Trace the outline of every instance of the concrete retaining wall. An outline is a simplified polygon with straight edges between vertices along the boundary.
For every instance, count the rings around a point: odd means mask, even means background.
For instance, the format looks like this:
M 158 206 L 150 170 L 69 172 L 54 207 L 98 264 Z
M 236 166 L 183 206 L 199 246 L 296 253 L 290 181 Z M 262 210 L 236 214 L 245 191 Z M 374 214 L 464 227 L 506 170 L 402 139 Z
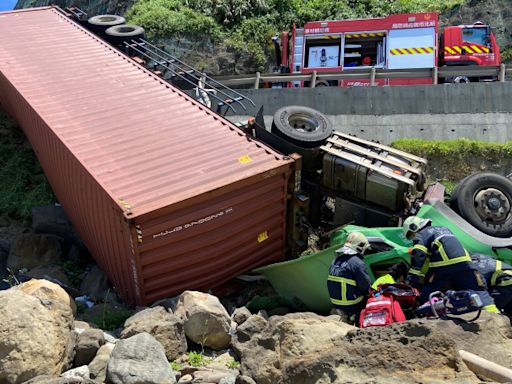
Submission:
M 403 137 L 414 137 L 426 139 L 453 139 L 464 137 L 477 140 L 502 142 L 512 140 L 512 82 L 504 83 L 450 84 L 439 85 L 343 88 L 333 87 L 323 88 L 241 90 L 240 92 L 251 98 L 257 106 L 263 105 L 266 123 L 269 128 L 274 112 L 282 106 L 291 105 L 305 105 L 319 110 L 328 115 L 337 130 L 353 134 L 363 138 L 375 140 L 386 144 Z M 232 120 L 240 120 L 257 112 L 254 108 L 243 114 L 228 117 Z

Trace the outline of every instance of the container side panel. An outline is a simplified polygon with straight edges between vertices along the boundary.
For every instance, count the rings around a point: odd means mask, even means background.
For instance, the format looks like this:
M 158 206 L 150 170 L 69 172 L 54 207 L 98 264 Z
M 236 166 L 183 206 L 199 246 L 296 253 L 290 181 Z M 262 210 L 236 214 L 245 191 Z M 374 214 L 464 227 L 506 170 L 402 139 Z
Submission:
M 285 217 L 287 173 L 280 173 L 269 178 L 257 178 L 251 183 L 239 188 L 232 188 L 225 192 L 219 191 L 208 199 L 152 219 L 138 223 L 141 230 L 142 242 L 137 246 L 140 257 L 145 299 L 146 303 L 178 294 L 185 289 L 207 290 L 218 286 L 237 275 L 258 266 L 281 260 L 284 256 Z
M 61 204 L 82 239 L 102 270 L 106 273 L 114 287 L 126 302 L 133 303 L 137 301 L 136 292 L 133 288 L 135 275 L 132 267 L 134 256 L 134 250 L 130 248 L 130 238 L 129 227 L 122 212 L 117 205 L 113 204 L 112 200 L 56 136 L 53 132 L 7 80 L 4 76 L 0 73 L 0 104 L 20 125 L 31 144 L 58 200 Z

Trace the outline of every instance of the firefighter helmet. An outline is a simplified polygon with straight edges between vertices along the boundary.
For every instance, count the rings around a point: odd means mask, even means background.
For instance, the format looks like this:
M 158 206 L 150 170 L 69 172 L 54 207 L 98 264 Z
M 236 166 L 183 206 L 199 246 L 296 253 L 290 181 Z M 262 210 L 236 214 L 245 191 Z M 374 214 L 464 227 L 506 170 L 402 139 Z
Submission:
M 431 224 L 431 220 L 430 219 L 426 219 L 420 218 L 416 216 L 411 216 L 406 219 L 405 220 L 403 224 L 403 231 L 404 235 L 408 238 L 410 238 L 410 233 L 416 233 L 430 224 Z
M 356 252 L 362 255 L 370 246 L 369 242 L 366 236 L 360 232 L 354 231 L 349 234 L 346 239 L 344 246 L 351 249 Z

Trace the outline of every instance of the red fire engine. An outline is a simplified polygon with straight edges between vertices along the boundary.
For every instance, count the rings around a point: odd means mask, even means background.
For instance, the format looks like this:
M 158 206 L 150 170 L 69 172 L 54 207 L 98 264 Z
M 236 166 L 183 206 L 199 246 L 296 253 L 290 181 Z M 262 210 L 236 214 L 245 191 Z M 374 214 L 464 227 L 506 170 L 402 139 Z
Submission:
M 500 65 L 500 51 L 490 27 L 479 22 L 472 25 L 463 25 L 446 27 L 440 37 L 438 33 L 438 15 L 434 13 L 416 13 L 412 14 L 397 14 L 381 18 L 307 22 L 302 29 L 294 26 L 291 33 L 283 32 L 277 60 L 282 72 L 300 73 L 348 71 L 360 68 L 406 69 L 423 68 L 431 68 L 448 65 L 470 65 L 491 66 Z M 428 84 L 432 83 L 432 77 L 426 78 L 392 79 L 376 79 L 377 85 L 395 85 Z M 324 82 L 316 85 L 366 86 L 371 81 L 367 78 Z M 456 76 L 442 80 L 449 82 L 466 82 L 484 79 L 470 79 L 464 76 Z M 301 82 L 294 82 L 293 86 L 301 86 Z M 274 42 L 279 46 L 278 38 Z

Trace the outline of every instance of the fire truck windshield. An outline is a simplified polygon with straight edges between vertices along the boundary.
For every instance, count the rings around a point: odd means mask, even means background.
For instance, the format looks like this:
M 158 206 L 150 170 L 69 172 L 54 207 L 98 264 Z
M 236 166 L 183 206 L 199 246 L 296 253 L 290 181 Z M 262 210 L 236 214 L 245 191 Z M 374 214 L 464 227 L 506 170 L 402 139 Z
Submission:
M 462 34 L 463 42 L 470 43 L 478 44 L 484 46 L 488 46 L 489 44 L 488 32 L 487 28 L 483 27 L 476 28 L 463 28 Z

